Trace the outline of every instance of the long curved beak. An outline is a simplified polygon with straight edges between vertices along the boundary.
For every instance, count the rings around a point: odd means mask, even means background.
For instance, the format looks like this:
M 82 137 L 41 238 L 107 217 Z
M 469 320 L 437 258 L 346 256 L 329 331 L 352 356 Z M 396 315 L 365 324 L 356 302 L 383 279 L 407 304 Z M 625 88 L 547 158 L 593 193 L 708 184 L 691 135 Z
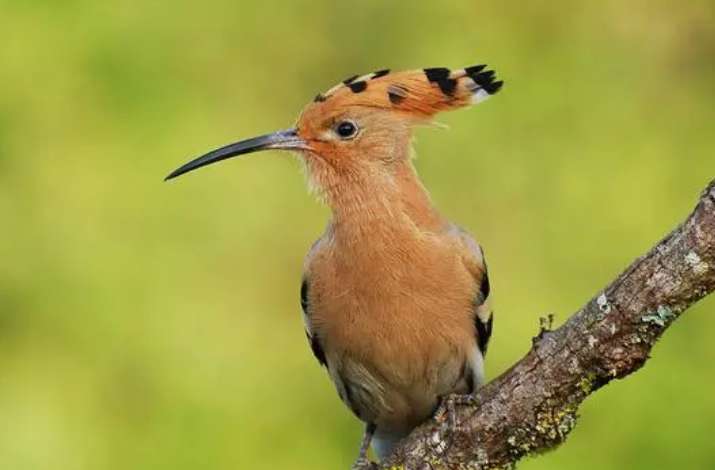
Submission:
M 269 149 L 284 149 L 286 150 L 307 149 L 307 145 L 305 141 L 298 136 L 296 129 L 283 130 L 231 144 L 212 151 L 187 163 L 175 170 L 164 179 L 166 181 L 201 167 L 223 160 L 241 155 Z

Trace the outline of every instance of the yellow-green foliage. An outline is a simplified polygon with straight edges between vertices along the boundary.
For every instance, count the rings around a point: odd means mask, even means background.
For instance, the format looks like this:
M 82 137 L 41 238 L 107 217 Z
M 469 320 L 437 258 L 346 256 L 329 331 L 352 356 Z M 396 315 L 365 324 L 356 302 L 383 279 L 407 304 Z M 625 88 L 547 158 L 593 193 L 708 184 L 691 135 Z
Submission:
M 304 102 L 347 76 L 388 67 L 461 66 L 486 61 L 506 82 L 501 94 L 480 106 L 439 118 L 452 130 L 419 129 L 416 165 L 442 211 L 478 236 L 488 256 L 497 318 L 486 368 L 493 378 L 525 353 L 538 329 L 538 318 L 552 311 L 560 323 L 684 217 L 715 170 L 715 91 L 713 1 L 479 1 L 248 1 L 161 2 L 0 0 L 0 369 L 0 470 L 345 469 L 355 456 L 362 428 L 343 406 L 306 345 L 298 301 L 302 258 L 329 215 L 307 194 L 298 163 L 270 152 L 206 168 L 168 184 L 161 178 L 190 157 L 230 141 L 290 126 Z M 707 298 L 668 331 L 646 368 L 627 380 L 612 384 L 587 399 L 576 430 L 558 451 L 524 462 L 521 469 L 715 468 L 710 429 L 715 418 L 712 334 L 715 330 L 714 301 Z

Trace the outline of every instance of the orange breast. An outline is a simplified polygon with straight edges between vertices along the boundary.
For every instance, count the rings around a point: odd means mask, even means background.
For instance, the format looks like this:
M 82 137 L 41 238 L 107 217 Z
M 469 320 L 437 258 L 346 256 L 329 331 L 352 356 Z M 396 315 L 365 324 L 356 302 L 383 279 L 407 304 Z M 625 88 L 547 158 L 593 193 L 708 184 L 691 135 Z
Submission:
M 433 234 L 418 236 L 394 233 L 385 240 L 374 240 L 366 247 L 350 250 L 336 245 L 334 240 L 325 242 L 311 263 L 311 304 L 310 329 L 319 337 L 327 357 L 331 374 L 339 387 L 354 388 L 345 392 L 362 419 L 373 419 L 384 428 L 412 427 L 427 417 L 433 410 L 440 395 L 455 392 L 465 392 L 464 365 L 469 355 L 474 353 L 475 343 L 472 302 L 475 292 L 473 279 L 462 263 L 456 244 L 450 238 Z

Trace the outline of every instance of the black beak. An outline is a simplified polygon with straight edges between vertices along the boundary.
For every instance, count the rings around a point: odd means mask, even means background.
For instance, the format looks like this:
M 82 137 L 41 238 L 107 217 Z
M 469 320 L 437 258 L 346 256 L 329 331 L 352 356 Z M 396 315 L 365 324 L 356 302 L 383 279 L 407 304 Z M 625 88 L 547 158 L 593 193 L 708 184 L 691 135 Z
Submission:
M 296 129 L 288 129 L 245 140 L 225 146 L 210 152 L 187 163 L 175 170 L 164 179 L 166 181 L 201 167 L 230 158 L 263 150 L 273 149 L 298 150 L 300 149 L 307 150 L 307 143 L 298 136 Z

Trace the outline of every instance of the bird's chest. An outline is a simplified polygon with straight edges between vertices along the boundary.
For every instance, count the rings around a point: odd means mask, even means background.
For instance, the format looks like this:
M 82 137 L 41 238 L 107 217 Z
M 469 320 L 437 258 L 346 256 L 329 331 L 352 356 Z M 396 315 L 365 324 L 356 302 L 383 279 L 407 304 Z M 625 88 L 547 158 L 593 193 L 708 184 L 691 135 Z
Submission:
M 473 282 L 456 254 L 440 243 L 405 243 L 387 249 L 355 253 L 350 257 L 339 256 L 325 257 L 311 279 L 311 329 L 318 334 L 328 355 L 338 359 L 345 356 L 354 357 L 380 368 L 387 364 L 406 373 L 426 367 L 429 359 L 439 361 L 440 356 L 452 354 L 454 345 L 464 343 L 466 337 L 472 336 L 471 308 L 474 291 Z

